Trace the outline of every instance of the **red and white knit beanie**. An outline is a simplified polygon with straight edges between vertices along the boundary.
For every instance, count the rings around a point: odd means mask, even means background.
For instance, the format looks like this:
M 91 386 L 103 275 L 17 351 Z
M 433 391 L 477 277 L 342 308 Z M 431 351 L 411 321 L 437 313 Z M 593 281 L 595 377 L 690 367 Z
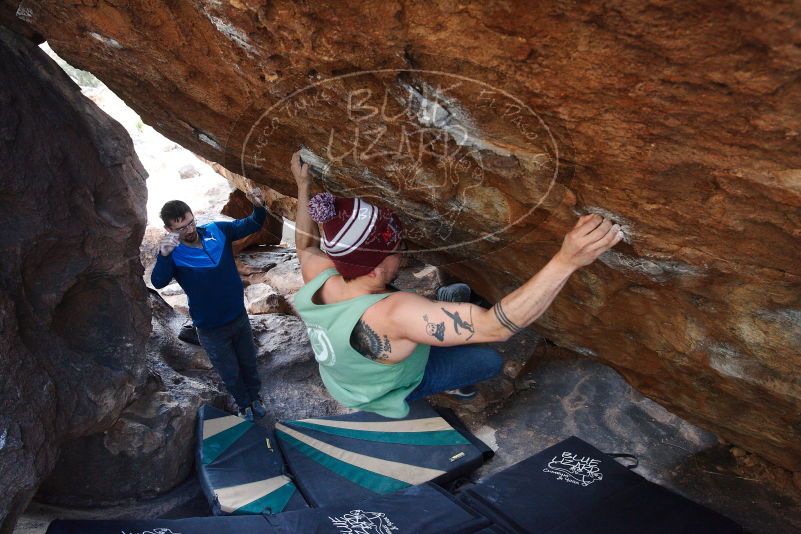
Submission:
M 367 274 L 397 247 L 402 237 L 402 223 L 391 210 L 374 206 L 359 198 L 343 198 L 335 197 L 330 193 L 326 192 L 315 195 L 309 202 L 309 214 L 313 220 L 323 225 L 323 248 L 329 258 L 333 261 L 338 272 L 345 277 L 353 278 Z

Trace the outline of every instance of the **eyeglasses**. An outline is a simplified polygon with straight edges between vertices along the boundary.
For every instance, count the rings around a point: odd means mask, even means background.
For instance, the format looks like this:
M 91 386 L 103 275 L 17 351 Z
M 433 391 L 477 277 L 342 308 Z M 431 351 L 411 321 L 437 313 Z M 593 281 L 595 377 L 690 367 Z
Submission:
M 190 222 L 180 227 L 174 229 L 175 232 L 180 233 L 189 228 L 194 228 L 196 225 L 194 218 Z

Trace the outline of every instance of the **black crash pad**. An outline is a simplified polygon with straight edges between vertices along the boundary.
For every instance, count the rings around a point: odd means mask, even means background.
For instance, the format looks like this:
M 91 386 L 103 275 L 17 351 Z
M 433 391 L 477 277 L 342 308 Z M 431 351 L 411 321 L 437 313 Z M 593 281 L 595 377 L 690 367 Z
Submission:
M 571 437 L 462 491 L 458 499 L 494 522 L 496 532 L 555 534 L 572 534 L 578 532 L 590 534 L 617 534 L 625 532 L 635 532 L 645 534 L 712 533 L 738 533 L 743 531 L 736 523 L 725 517 L 645 479 L 579 438 Z
M 180 519 L 114 520 L 56 520 L 51 523 L 45 534 L 199 534 L 276 534 L 280 531 L 271 526 L 263 516 L 242 516 L 238 517 L 207 517 Z

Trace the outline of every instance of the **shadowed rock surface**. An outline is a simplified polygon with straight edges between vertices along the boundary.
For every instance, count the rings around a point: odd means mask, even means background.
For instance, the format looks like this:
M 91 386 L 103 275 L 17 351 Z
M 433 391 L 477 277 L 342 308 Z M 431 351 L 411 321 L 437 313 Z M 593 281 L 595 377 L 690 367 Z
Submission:
M 195 429 L 197 409 L 205 403 L 224 409 L 227 395 L 202 350 L 198 347 L 177 340 L 175 336 L 184 318 L 178 314 L 154 291 L 147 296 L 153 313 L 153 330 L 146 349 L 147 379 L 134 393 L 135 400 L 128 405 L 111 427 L 102 432 L 64 444 L 55 470 L 39 489 L 37 500 L 53 504 L 89 507 L 103 507 L 121 502 L 152 498 L 174 488 L 194 472 Z
M 123 128 L 80 94 L 80 90 L 54 62 L 30 42 L 0 27 L 0 182 L 0 223 L 4 229 L 0 244 L 0 370 L 0 532 L 9 532 L 43 478 L 53 469 L 63 442 L 105 430 L 113 424 L 147 377 L 143 355 L 150 328 L 150 316 L 138 253 L 145 225 L 145 173 Z
M 631 388 L 613 369 L 592 360 L 576 360 L 574 355 L 551 348 L 527 377 L 536 383 L 535 387 L 510 399 L 501 412 L 488 418 L 483 426 L 474 430 L 496 448 L 496 456 L 477 473 L 475 478 L 479 480 L 573 435 L 581 438 L 605 452 L 635 454 L 639 460 L 638 474 L 736 520 L 750 532 L 791 534 L 801 530 L 801 498 L 789 472 L 771 465 L 728 444 L 723 444 L 712 434 L 678 417 Z
M 250 317 L 258 352 L 259 373 L 262 381 L 262 394 L 269 414 L 258 423 L 271 428 L 277 421 L 331 415 L 350 411 L 331 398 L 321 380 L 317 363 L 307 337 L 305 324 L 297 316 L 280 314 L 265 314 Z
M 623 224 L 627 241 L 573 277 L 536 328 L 552 341 L 612 365 L 637 389 L 674 412 L 789 469 L 801 470 L 801 407 L 799 351 L 801 344 L 801 144 L 801 85 L 797 71 L 801 56 L 801 4 L 773 1 L 644 3 L 631 0 L 581 4 L 382 2 L 370 0 L 342 4 L 197 0 L 172 4 L 141 2 L 88 5 L 27 0 L 22 16 L 72 65 L 91 71 L 129 103 L 147 123 L 189 149 L 285 196 L 296 192 L 286 164 L 299 146 L 317 171 L 316 185 L 340 194 L 358 194 L 400 211 L 415 247 L 430 250 L 427 259 L 469 283 L 488 299 L 496 299 L 534 274 L 555 251 L 578 214 L 597 211 Z

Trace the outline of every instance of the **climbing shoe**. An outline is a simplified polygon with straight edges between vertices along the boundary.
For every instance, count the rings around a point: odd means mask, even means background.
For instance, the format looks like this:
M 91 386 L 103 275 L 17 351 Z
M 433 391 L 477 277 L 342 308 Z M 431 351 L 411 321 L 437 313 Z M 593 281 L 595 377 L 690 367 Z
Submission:
M 249 406 L 244 409 L 240 410 L 238 414 L 239 417 L 248 421 L 253 422 L 254 418 L 253 411 L 250 406 Z
M 200 344 L 196 328 L 194 326 L 190 321 L 182 326 L 179 332 L 178 337 L 179 340 L 199 346 Z
M 472 385 L 461 388 L 448 390 L 444 392 L 446 394 L 456 399 L 461 400 L 470 400 L 476 397 L 478 392 L 475 386 Z
M 259 419 L 264 417 L 266 414 L 266 408 L 261 398 L 260 397 L 251 403 L 250 408 L 254 416 Z
M 444 302 L 469 302 L 472 294 L 471 289 L 467 284 L 461 283 L 456 283 L 439 287 L 436 291 L 436 300 Z

